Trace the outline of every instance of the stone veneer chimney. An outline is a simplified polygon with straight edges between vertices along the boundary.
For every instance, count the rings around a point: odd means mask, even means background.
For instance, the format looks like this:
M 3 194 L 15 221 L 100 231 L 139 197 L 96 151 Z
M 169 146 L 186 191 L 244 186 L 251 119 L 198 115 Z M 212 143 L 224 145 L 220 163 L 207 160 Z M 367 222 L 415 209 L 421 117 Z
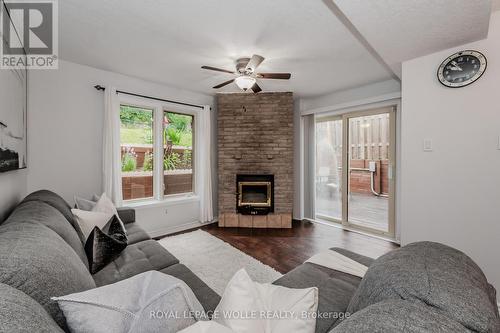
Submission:
M 222 93 L 217 95 L 218 125 L 218 166 L 219 192 L 218 196 L 219 210 L 219 226 L 234 227 L 277 228 L 291 228 L 293 197 L 293 95 L 290 91 L 283 93 L 271 92 L 262 92 L 257 94 L 249 93 Z M 236 174 L 274 174 L 274 213 L 267 215 L 242 215 L 236 213 L 236 202 L 237 198 L 236 179 Z

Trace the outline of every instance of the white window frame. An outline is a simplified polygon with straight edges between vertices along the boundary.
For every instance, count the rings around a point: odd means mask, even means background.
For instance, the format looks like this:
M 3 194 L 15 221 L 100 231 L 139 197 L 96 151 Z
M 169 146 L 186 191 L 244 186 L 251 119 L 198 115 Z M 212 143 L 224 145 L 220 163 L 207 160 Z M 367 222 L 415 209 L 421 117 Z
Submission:
M 199 143 L 206 134 L 200 124 L 200 113 L 204 111 L 200 108 L 185 106 L 172 103 L 164 102 L 122 94 L 119 94 L 119 105 L 127 105 L 146 109 L 153 110 L 153 197 L 124 200 L 127 205 L 131 206 L 152 205 L 164 202 L 172 202 L 200 200 L 196 190 L 200 187 L 198 183 L 200 178 L 197 174 L 199 171 L 198 165 L 200 160 Z M 163 120 L 164 112 L 169 112 L 189 115 L 193 116 L 193 120 L 195 125 L 193 133 L 193 144 L 192 149 L 194 153 L 192 156 L 193 184 L 193 191 L 185 193 L 166 195 L 164 194 L 163 161 Z

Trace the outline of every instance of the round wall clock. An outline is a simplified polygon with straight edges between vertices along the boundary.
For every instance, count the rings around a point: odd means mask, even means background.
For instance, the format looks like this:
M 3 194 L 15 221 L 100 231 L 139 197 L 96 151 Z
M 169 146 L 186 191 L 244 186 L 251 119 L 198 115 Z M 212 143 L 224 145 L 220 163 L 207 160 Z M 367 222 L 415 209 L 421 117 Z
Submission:
M 469 50 L 456 53 L 445 59 L 439 68 L 437 73 L 439 81 L 444 85 L 448 87 L 455 88 L 463 87 L 471 84 L 480 78 L 486 70 L 487 64 L 487 59 L 483 54 L 477 51 Z

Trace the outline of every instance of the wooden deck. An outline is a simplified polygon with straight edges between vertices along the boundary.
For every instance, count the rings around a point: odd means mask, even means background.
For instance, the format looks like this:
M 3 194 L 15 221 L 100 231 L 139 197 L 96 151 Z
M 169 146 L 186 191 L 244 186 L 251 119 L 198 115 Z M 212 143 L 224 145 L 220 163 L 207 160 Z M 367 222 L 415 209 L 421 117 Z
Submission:
M 350 194 L 349 203 L 349 221 L 354 224 L 365 227 L 387 232 L 388 230 L 388 198 L 381 197 L 377 197 L 373 195 L 365 194 Z M 341 217 L 341 210 L 340 203 L 338 203 L 334 200 L 321 196 L 317 198 L 316 205 L 316 213 L 326 216 L 335 217 Z

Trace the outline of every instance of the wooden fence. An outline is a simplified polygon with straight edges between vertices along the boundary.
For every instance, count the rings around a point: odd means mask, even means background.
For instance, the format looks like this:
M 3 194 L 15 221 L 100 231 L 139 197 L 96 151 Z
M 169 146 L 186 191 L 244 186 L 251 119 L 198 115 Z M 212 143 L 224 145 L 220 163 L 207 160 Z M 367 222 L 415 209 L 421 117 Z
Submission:
M 389 114 L 379 114 L 375 115 L 353 118 L 349 119 L 349 154 L 351 160 L 387 160 L 389 157 L 389 145 L 390 139 L 389 126 Z M 341 161 L 342 143 L 342 120 L 333 121 L 319 122 L 316 127 L 317 135 L 317 141 L 322 141 L 324 138 L 330 145 L 337 156 L 337 161 Z
M 389 144 L 390 140 L 389 125 L 389 114 L 381 114 L 377 115 L 354 118 L 351 118 L 349 122 L 349 137 L 350 159 L 355 160 L 387 160 L 389 157 Z

